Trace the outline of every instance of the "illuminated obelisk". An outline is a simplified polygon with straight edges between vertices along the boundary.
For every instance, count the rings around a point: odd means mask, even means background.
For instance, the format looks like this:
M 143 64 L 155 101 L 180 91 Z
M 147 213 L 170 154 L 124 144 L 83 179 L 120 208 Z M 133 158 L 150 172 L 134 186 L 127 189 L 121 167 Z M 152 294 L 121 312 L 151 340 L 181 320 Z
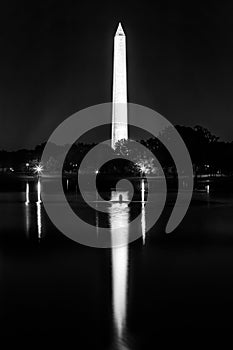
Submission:
M 113 90 L 112 113 L 112 148 L 115 148 L 115 144 L 120 140 L 124 139 L 128 139 L 128 127 L 127 104 L 127 79 L 126 56 L 126 37 L 122 28 L 121 23 L 119 23 L 114 39 L 114 51 L 113 74 Z

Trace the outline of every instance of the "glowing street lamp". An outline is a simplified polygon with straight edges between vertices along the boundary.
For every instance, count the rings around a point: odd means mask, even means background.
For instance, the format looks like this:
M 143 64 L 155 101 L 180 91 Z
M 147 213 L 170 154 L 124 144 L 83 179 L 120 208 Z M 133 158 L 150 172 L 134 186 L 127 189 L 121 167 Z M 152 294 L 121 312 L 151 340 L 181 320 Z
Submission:
M 39 176 L 42 174 L 43 170 L 44 169 L 42 164 L 39 164 L 37 165 L 33 168 L 34 172 L 35 173 Z
M 145 173 L 147 169 L 145 165 L 140 165 L 141 172 L 144 173 Z
M 145 164 L 141 163 L 137 163 L 138 166 L 140 170 L 142 178 L 143 177 L 144 177 L 147 172 L 147 168 Z

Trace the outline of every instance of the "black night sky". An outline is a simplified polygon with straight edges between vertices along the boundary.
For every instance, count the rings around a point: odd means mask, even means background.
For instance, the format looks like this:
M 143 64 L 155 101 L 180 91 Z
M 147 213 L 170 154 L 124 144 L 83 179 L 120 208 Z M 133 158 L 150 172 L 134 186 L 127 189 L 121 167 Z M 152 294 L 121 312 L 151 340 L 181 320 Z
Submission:
M 175 1 L 171 3 L 161 0 L 154 2 L 154 6 L 144 1 L 124 4 L 117 1 L 107 3 L 70 1 L 15 1 L 1 2 L 0 17 L 0 44 L 1 48 L 0 63 L 0 148 L 11 150 L 25 147 L 30 148 L 46 140 L 55 127 L 67 117 L 80 109 L 96 104 L 111 101 L 113 37 L 120 20 L 127 36 L 128 74 L 128 88 L 129 102 L 137 103 L 153 108 L 175 124 L 193 126 L 199 124 L 205 127 L 225 141 L 233 140 L 233 2 L 208 1 L 200 3 Z

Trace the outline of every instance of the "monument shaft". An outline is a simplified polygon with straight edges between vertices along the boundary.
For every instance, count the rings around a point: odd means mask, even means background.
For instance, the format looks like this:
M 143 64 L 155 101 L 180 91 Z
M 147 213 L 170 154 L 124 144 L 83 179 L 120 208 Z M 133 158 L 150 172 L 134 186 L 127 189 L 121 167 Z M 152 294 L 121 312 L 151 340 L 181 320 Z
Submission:
M 113 84 L 112 119 L 112 148 L 115 148 L 115 144 L 120 140 L 124 139 L 128 139 L 128 132 L 127 97 L 127 79 L 126 56 L 126 38 L 120 22 L 114 38 L 114 52 L 113 75 Z

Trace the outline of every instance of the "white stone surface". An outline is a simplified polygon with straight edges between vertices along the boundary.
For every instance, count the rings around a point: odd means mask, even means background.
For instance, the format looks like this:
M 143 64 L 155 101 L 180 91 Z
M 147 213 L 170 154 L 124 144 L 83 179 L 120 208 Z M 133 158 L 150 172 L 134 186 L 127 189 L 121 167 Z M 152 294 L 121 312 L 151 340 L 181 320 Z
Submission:
M 119 23 L 114 39 L 114 52 L 113 75 L 113 91 L 112 124 L 112 147 L 115 148 L 116 142 L 122 139 L 128 139 L 128 124 L 127 101 L 127 78 L 126 55 L 126 37 L 122 28 L 121 23 Z

